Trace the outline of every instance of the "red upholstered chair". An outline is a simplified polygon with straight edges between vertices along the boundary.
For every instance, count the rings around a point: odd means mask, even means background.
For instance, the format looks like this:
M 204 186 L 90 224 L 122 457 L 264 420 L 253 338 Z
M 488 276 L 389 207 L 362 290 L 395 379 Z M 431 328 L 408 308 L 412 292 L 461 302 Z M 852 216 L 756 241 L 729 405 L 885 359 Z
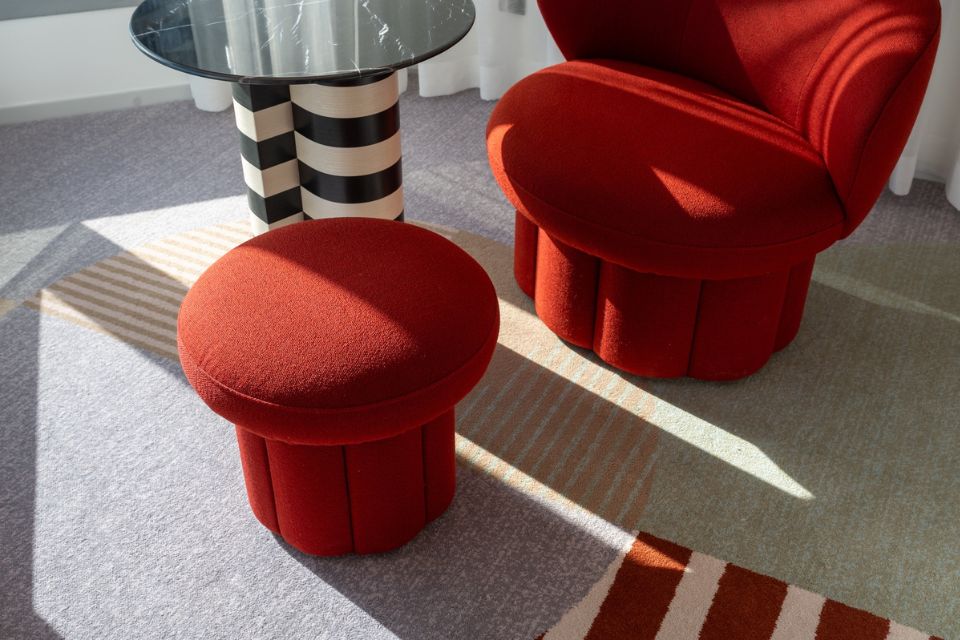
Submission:
M 938 44 L 940 11 L 935 0 L 539 0 L 548 27 L 568 61 L 533 74 L 515 85 L 497 104 L 488 125 L 488 152 L 494 175 L 517 211 L 515 273 L 522 290 L 534 297 L 538 316 L 564 340 L 593 349 L 608 363 L 643 376 L 733 379 L 753 373 L 796 336 L 816 254 L 855 230 L 873 206 L 906 141 L 922 100 Z

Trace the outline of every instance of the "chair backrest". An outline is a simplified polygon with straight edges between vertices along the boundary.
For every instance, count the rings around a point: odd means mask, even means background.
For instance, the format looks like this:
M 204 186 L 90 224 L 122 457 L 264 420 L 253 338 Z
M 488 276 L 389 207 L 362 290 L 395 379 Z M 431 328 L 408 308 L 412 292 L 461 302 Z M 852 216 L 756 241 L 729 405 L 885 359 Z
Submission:
M 747 103 L 762 108 L 798 130 L 821 153 L 847 212 L 847 234 L 854 229 L 873 206 L 911 131 L 931 72 L 939 36 L 940 9 L 938 0 L 603 0 L 538 0 L 541 11 L 562 52 L 568 59 L 607 58 L 631 61 L 692 77 L 719 87 Z

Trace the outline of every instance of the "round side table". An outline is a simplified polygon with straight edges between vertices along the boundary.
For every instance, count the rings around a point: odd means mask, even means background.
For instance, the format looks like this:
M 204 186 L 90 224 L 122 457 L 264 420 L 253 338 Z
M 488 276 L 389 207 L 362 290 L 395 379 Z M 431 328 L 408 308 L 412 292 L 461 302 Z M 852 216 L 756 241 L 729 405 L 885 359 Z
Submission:
M 252 3 L 229 0 L 146 0 L 135 10 L 129 26 L 133 41 L 142 52 L 160 63 L 188 74 L 233 82 L 233 100 L 253 231 L 259 233 L 306 219 L 337 217 L 366 217 L 402 220 L 404 215 L 397 71 L 437 55 L 461 40 L 474 24 L 476 10 L 471 0 L 329 0 L 325 2 L 274 0 Z

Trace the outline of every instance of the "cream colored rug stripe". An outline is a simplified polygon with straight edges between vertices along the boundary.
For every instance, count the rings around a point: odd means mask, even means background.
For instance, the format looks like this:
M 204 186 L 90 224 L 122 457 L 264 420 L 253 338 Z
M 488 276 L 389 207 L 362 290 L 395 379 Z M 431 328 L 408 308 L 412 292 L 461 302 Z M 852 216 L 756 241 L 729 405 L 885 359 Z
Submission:
M 524 442 L 532 440 L 542 427 L 542 423 L 534 419 L 540 416 L 544 405 L 552 395 L 555 388 L 563 383 L 561 376 L 552 376 L 541 389 L 531 385 L 522 396 L 523 402 L 516 402 L 514 409 L 524 408 L 522 415 L 514 423 L 512 411 L 504 420 L 495 423 L 496 433 L 492 442 L 491 450 L 499 456 L 494 465 L 486 469 L 489 474 L 509 483 L 510 472 Z M 565 373 L 568 367 L 576 362 L 571 351 L 563 358 L 559 366 L 550 369 L 559 373 Z
M 525 384 L 531 384 L 542 374 L 540 369 L 535 363 L 543 349 L 537 344 L 530 353 L 518 354 L 521 362 L 508 373 L 508 377 L 496 386 L 497 391 L 492 400 L 486 403 L 481 403 L 480 399 L 484 398 L 494 385 L 491 380 L 492 376 L 486 376 L 471 396 L 477 396 L 465 410 L 457 416 L 461 427 L 468 430 L 476 428 L 483 429 L 485 434 L 489 434 L 489 427 L 492 423 L 491 416 L 496 409 L 500 408 L 500 404 L 508 394 L 512 403 L 519 404 L 521 397 L 516 391 L 519 381 L 523 380 Z M 501 361 L 504 357 L 502 345 L 498 345 L 498 350 L 494 355 L 490 367 L 499 369 L 502 365 Z M 476 419 L 472 419 L 472 415 L 475 408 L 482 405 L 484 410 Z M 534 371 L 532 376 L 528 375 L 532 367 Z
M 180 303 L 188 287 L 202 271 L 230 248 L 249 238 L 249 233 L 242 222 L 192 231 L 109 258 L 68 277 L 43 290 L 27 305 L 41 312 L 117 338 L 168 358 L 177 359 L 176 338 L 176 321 Z
M 573 404 L 563 421 L 555 427 L 551 423 L 543 429 L 542 433 L 551 435 L 567 444 L 564 458 L 550 457 L 546 447 L 535 465 L 521 465 L 531 476 L 540 477 L 545 474 L 548 478 L 544 484 L 554 488 L 567 482 L 575 466 L 572 460 L 568 463 L 567 459 L 572 457 L 577 450 L 569 444 L 579 436 L 593 437 L 597 435 L 592 420 L 594 414 L 578 410 L 588 406 L 581 402 L 588 395 L 593 395 L 598 402 L 602 399 L 594 393 L 575 393 Z M 604 475 L 604 470 L 590 463 L 586 468 L 586 476 Z M 592 392 L 604 375 L 595 376 L 582 387 Z M 545 462 L 549 462 L 548 468 L 538 473 Z M 575 387 L 572 382 L 566 385 L 565 391 Z M 607 373 L 603 368 L 596 368 L 601 374 Z M 592 510 L 599 515 L 604 515 L 590 505 Z M 564 403 L 569 404 L 572 400 L 568 398 Z M 539 447 L 535 442 L 533 449 Z M 583 476 L 580 480 L 587 479 Z
M 122 254 L 110 260 L 115 264 L 121 264 L 132 270 L 138 270 L 142 275 L 155 281 L 176 282 L 188 288 L 195 281 L 197 271 L 194 267 L 185 270 L 181 267 L 161 261 L 149 262 L 140 257 L 133 254 Z
M 175 340 L 176 330 L 176 321 L 167 314 L 156 315 L 145 311 L 138 311 L 120 306 L 109 300 L 100 299 L 84 294 L 80 294 L 62 289 L 59 284 L 44 290 L 44 294 L 61 304 L 69 306 L 86 315 L 100 317 L 114 317 L 136 326 L 144 325 L 147 329 L 164 334 L 171 331 Z
M 550 375 L 551 373 L 562 374 L 576 361 L 571 351 L 554 348 L 546 365 L 541 365 L 536 371 L 533 380 L 524 380 L 524 393 L 513 396 L 509 411 L 500 415 L 496 415 L 496 420 L 487 426 L 489 435 L 487 441 L 491 445 L 491 449 L 508 457 L 511 453 L 511 449 L 520 434 L 519 429 L 513 428 L 516 424 L 529 425 L 533 416 L 539 416 L 541 407 L 554 392 L 555 388 L 564 382 L 561 375 Z
M 561 493 L 567 493 L 572 490 L 583 473 L 589 465 L 602 470 L 603 466 L 596 458 L 597 454 L 607 450 L 607 446 L 612 445 L 611 439 L 626 432 L 623 428 L 616 429 L 612 428 L 618 415 L 620 406 L 625 399 L 631 395 L 632 387 L 623 383 L 615 387 L 611 401 L 602 407 L 594 416 L 589 427 L 591 434 L 586 450 L 580 457 L 573 469 L 560 484 Z
M 907 627 L 896 622 L 891 622 L 886 640 L 930 640 L 930 636 L 912 628 Z
M 56 291 L 60 290 L 77 295 L 88 296 L 95 299 L 113 303 L 133 311 L 145 310 L 156 316 L 168 318 L 177 314 L 178 306 L 157 300 L 141 293 L 132 293 L 96 282 L 92 283 L 85 277 L 78 277 L 74 275 L 48 287 L 49 290 Z
M 66 281 L 74 282 L 98 290 L 111 293 L 132 301 L 141 301 L 175 313 L 179 307 L 183 293 L 183 289 L 179 290 L 176 295 L 168 294 L 160 287 L 156 287 L 145 281 L 126 277 L 112 276 L 93 268 L 91 268 L 69 276 Z
M 644 450 L 645 461 L 642 471 L 629 483 L 621 482 L 621 487 L 612 487 L 608 494 L 611 499 L 598 510 L 610 521 L 634 526 L 638 525 L 653 484 L 654 472 L 659 455 L 656 433 L 651 430 L 649 441 L 649 447 Z M 629 493 L 624 496 L 623 489 L 629 489 Z
M 517 490 L 525 490 L 531 487 L 534 494 L 561 511 L 577 513 L 586 515 L 592 512 L 549 487 L 545 486 L 536 479 L 519 471 L 509 479 L 497 478 L 502 483 Z M 497 462 L 510 466 L 495 455 L 459 433 L 456 437 L 456 448 L 457 456 L 461 463 L 471 466 L 480 471 L 485 471 L 485 468 L 496 466 Z
M 548 460 L 554 468 L 559 461 L 559 456 L 550 456 L 558 446 L 565 448 L 584 431 L 583 424 L 586 415 L 580 410 L 585 406 L 590 406 L 586 399 L 591 396 L 596 398 L 594 391 L 606 372 L 603 368 L 596 367 L 582 367 L 583 373 L 593 369 L 592 375 L 580 385 L 577 393 L 570 393 L 577 385 L 567 384 L 556 401 L 552 403 L 551 412 L 542 417 L 541 422 L 546 422 L 549 426 L 540 430 L 540 434 L 536 439 L 532 439 L 518 457 L 517 462 L 527 468 L 531 474 L 536 474 Z M 530 464 L 524 464 L 529 456 Z M 557 419 L 551 420 L 555 414 Z
M 614 460 L 618 458 L 624 447 L 633 447 L 640 438 L 631 420 L 625 423 L 618 422 L 616 428 L 609 428 L 604 431 L 597 448 L 600 456 L 589 458 L 597 472 L 583 477 L 584 482 L 577 482 L 562 492 L 569 493 L 574 501 L 594 505 L 599 503 L 600 496 L 596 495 L 598 491 L 605 491 L 609 470 L 614 464 Z M 625 390 L 626 400 L 638 395 L 636 388 L 629 387 Z M 617 417 L 618 409 L 612 407 L 607 420 L 613 420 Z
M 589 368 L 586 361 L 574 362 L 575 368 L 571 376 L 570 382 L 562 383 L 556 394 L 551 396 L 543 395 L 544 400 L 548 400 L 546 407 L 541 407 L 541 411 L 536 414 L 536 428 L 524 438 L 514 437 L 514 446 L 512 450 L 508 449 L 508 453 L 515 466 L 529 468 L 526 462 L 527 456 L 533 452 L 541 450 L 545 445 L 545 441 L 554 429 L 561 428 L 554 419 L 574 390 L 583 390 L 580 380 Z M 529 415 L 523 424 L 529 424 L 534 417 Z M 509 469 L 507 473 L 513 473 Z
M 211 243 L 219 243 L 233 247 L 251 238 L 252 236 L 247 229 L 239 229 L 234 226 L 225 226 L 214 227 L 187 232 L 184 236 L 190 238 Z
M 142 249 L 150 253 L 156 253 L 182 261 L 187 264 L 197 264 L 202 270 L 208 267 L 224 252 L 214 255 L 208 255 L 205 250 L 196 249 L 173 242 L 168 241 L 164 243 L 149 246 Z
M 143 289 L 175 301 L 178 306 L 188 288 L 182 283 L 141 263 L 132 266 L 112 258 L 87 268 L 80 273 L 86 274 L 103 279 L 108 279 L 119 286 L 127 285 Z
M 691 556 L 671 603 L 654 640 L 677 640 L 683 638 L 695 639 L 699 637 L 716 593 L 719 587 L 719 581 L 726 569 L 727 563 L 707 555 L 694 551 Z
M 199 274 L 211 264 L 194 256 L 189 256 L 162 246 L 154 246 L 146 247 L 129 252 L 129 254 L 151 265 L 160 264 L 169 267 L 173 267 L 186 274 Z
M 0 299 L 0 319 L 10 311 L 17 307 L 19 303 L 14 300 Z
M 510 380 L 497 395 L 498 401 L 487 405 L 483 414 L 480 418 L 474 421 L 478 428 L 476 435 L 478 443 L 493 451 L 503 451 L 506 440 L 520 421 L 512 419 L 514 414 L 520 408 L 522 403 L 527 402 L 529 398 L 528 393 L 536 391 L 541 377 L 548 366 L 555 366 L 560 358 L 559 352 L 552 352 L 552 361 L 545 367 L 531 360 L 532 375 L 524 374 L 522 378 L 526 393 L 516 393 L 517 374 L 513 375 Z M 507 406 L 502 406 L 500 402 L 509 393 Z M 491 366 L 499 364 L 495 362 Z
M 821 612 L 826 602 L 825 597 L 791 585 L 789 585 L 771 640 L 815 640 Z
M 575 452 L 580 453 L 581 443 L 588 442 L 599 435 L 593 424 L 593 419 L 599 412 L 603 403 L 612 395 L 617 394 L 624 384 L 623 378 L 612 375 L 602 369 L 598 370 L 603 373 L 598 383 L 606 382 L 601 391 L 592 393 L 593 398 L 589 405 L 584 405 L 585 414 L 571 417 L 573 424 L 573 430 L 570 438 L 566 440 L 563 449 L 551 459 L 548 454 L 543 456 L 533 467 L 533 473 L 539 472 L 541 466 L 549 460 L 550 464 L 546 470 L 546 483 L 552 486 L 556 482 L 565 485 L 569 478 L 569 473 L 572 469 L 581 466 L 582 460 L 581 456 L 574 457 Z
M 162 343 L 165 342 L 170 345 L 176 345 L 176 327 L 175 322 L 165 325 L 145 319 L 142 315 L 133 315 L 108 305 L 102 305 L 94 301 L 46 289 L 40 294 L 38 302 L 43 309 L 50 306 L 62 309 L 66 308 L 92 320 L 110 322 L 122 327 L 129 331 L 140 332 L 145 336 Z M 144 327 L 145 323 L 152 324 L 152 327 Z
M 216 244 L 194 240 L 185 235 L 178 238 L 169 239 L 163 244 L 196 255 L 210 265 L 235 245 L 233 243 L 219 242 Z

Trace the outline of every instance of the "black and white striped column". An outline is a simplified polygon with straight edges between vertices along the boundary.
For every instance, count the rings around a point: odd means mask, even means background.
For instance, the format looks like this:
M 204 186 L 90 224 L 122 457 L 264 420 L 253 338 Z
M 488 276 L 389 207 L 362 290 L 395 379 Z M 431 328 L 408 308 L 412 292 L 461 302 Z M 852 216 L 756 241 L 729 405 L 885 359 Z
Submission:
M 289 85 L 250 85 L 234 84 L 234 108 L 237 126 L 240 132 L 243 172 L 248 191 L 252 230 L 256 234 L 303 220 L 300 187 L 300 181 Z
M 403 199 L 397 73 L 386 76 L 334 84 L 300 84 L 290 86 L 296 151 L 298 161 L 302 211 L 307 218 L 345 217 L 352 216 L 403 220 Z

